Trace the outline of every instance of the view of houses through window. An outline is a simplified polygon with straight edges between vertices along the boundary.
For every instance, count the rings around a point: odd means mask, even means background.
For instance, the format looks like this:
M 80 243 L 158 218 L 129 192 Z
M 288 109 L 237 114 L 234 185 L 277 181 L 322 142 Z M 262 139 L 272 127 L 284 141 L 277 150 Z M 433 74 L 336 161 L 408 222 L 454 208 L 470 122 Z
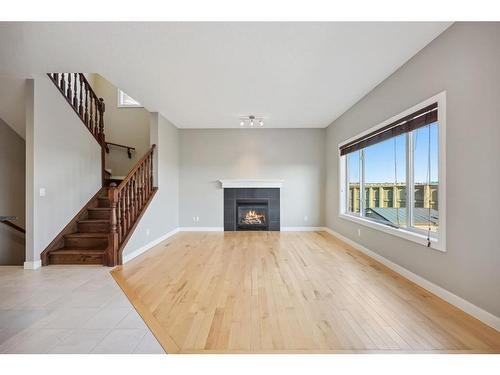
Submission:
M 394 227 L 436 232 L 439 226 L 438 203 L 438 174 L 439 132 L 438 123 L 434 122 L 428 125 L 347 154 L 345 158 L 346 162 L 346 182 L 347 186 L 346 203 L 346 213 L 362 217 Z M 407 189 L 409 181 L 413 181 L 411 189 Z M 412 176 L 408 170 L 409 165 L 412 170 Z M 413 148 L 409 153 L 409 144 Z M 411 200 L 409 194 L 414 195 Z M 411 214 L 411 221 L 407 218 Z M 410 210 L 408 204 L 412 205 Z

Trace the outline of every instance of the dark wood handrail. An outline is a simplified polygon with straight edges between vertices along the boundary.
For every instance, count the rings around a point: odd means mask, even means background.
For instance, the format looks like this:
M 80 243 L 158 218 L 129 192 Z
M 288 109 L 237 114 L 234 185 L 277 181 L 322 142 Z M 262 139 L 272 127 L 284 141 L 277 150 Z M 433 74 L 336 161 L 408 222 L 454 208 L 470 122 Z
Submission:
M 152 145 L 150 149 L 146 153 L 136 164 L 118 187 L 113 182 L 108 189 L 108 197 L 110 204 L 110 232 L 108 241 L 107 262 L 108 266 L 113 266 L 122 262 L 121 254 L 123 249 L 138 221 L 143 214 L 157 189 L 153 184 L 153 155 L 156 145 Z
M 109 153 L 110 151 L 108 146 L 110 145 L 113 146 L 127 149 L 127 154 L 129 158 L 129 160 L 132 156 L 131 152 L 134 151 L 135 151 L 135 147 L 128 146 L 111 142 L 105 142 L 106 146 L 106 152 Z
M 133 176 L 135 173 L 154 151 L 155 147 L 156 149 L 156 144 L 153 144 L 150 149 L 136 164 L 125 178 L 116 189 L 119 191 L 123 190 L 123 189 L 127 184 Z
M 15 224 L 11 221 L 7 219 L 1 219 L 0 222 L 22 233 L 26 233 L 25 229 Z

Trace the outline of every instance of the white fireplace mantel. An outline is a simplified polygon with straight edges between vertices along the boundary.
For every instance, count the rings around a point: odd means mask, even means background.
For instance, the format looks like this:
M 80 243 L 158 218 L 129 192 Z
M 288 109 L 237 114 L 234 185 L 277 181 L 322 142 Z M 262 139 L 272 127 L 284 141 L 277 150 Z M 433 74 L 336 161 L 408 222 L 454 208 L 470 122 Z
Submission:
M 284 180 L 274 179 L 221 179 L 220 182 L 223 188 L 281 188 L 283 184 Z

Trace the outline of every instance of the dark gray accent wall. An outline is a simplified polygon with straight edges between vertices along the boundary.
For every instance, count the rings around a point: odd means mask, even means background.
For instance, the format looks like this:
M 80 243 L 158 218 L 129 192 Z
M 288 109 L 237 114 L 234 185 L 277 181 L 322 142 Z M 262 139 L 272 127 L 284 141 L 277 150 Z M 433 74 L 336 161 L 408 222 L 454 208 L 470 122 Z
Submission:
M 267 200 L 268 204 L 269 220 L 268 231 L 280 231 L 280 188 L 224 188 L 224 231 L 236 231 L 236 203 L 238 199 L 246 199 Z

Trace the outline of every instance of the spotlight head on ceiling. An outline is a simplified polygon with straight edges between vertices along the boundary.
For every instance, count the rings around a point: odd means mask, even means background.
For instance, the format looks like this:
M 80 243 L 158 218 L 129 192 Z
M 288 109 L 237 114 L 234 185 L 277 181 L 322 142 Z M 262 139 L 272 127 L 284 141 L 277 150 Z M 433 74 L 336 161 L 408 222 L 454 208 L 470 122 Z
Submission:
M 240 126 L 243 127 L 245 126 L 254 127 L 258 124 L 259 127 L 263 127 L 264 126 L 264 122 L 262 117 L 257 117 L 253 115 L 248 115 L 250 116 L 241 117 L 240 120 Z

